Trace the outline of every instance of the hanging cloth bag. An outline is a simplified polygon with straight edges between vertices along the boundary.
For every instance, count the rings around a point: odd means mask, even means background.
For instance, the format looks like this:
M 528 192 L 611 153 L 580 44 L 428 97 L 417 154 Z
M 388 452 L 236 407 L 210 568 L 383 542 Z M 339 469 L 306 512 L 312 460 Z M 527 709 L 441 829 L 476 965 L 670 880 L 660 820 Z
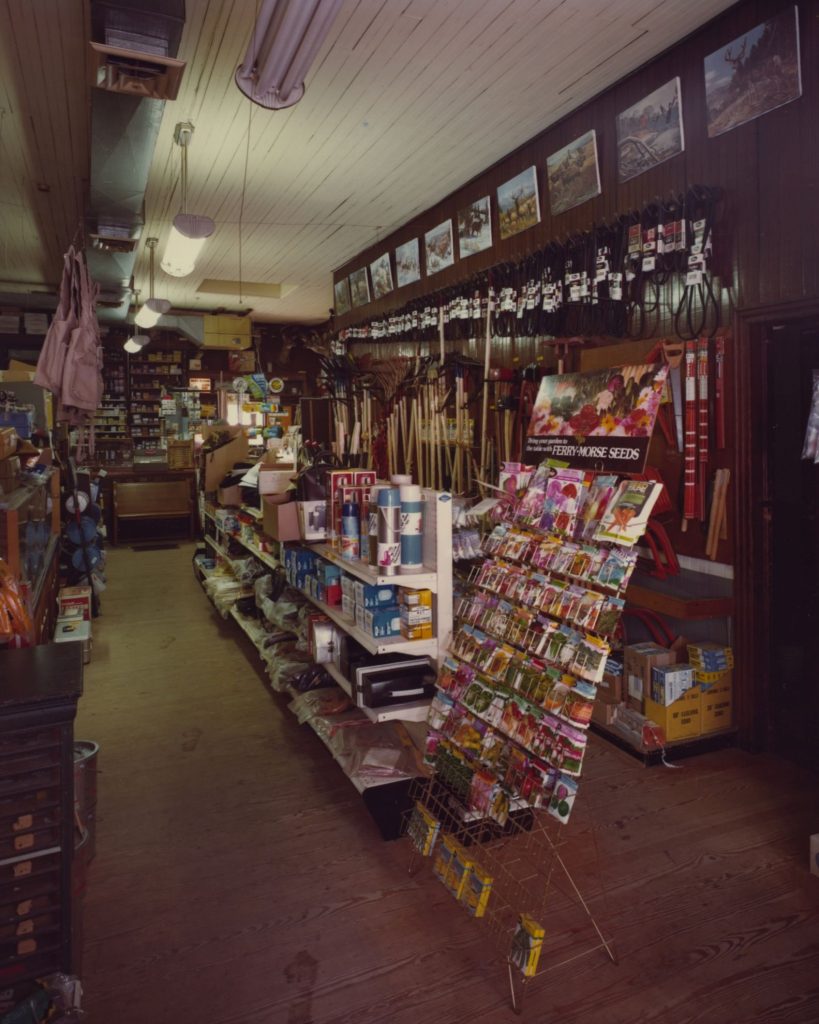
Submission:
M 80 310 L 78 326 L 72 331 L 64 368 L 61 399 L 57 418 L 78 428 L 77 460 L 82 462 L 86 431 L 88 429 L 88 446 L 90 454 L 94 455 L 94 441 L 93 418 L 101 403 L 104 387 L 102 372 L 103 354 L 95 308 L 99 288 L 91 281 L 82 252 L 75 255 L 76 265 L 75 276 L 79 282 Z
M 101 403 L 104 386 L 102 374 L 103 355 L 95 309 L 98 287 L 92 282 L 81 253 L 76 256 L 76 275 L 79 281 L 80 308 L 79 323 L 71 333 L 63 376 L 61 402 L 63 409 L 62 418 L 73 424 L 82 425 L 88 424 Z
M 64 256 L 64 267 L 60 287 L 60 295 L 58 305 L 45 337 L 38 361 L 34 379 L 36 384 L 49 390 L 60 400 L 64 369 L 72 332 L 78 324 L 78 313 L 76 300 L 75 259 L 75 251 L 72 245 Z

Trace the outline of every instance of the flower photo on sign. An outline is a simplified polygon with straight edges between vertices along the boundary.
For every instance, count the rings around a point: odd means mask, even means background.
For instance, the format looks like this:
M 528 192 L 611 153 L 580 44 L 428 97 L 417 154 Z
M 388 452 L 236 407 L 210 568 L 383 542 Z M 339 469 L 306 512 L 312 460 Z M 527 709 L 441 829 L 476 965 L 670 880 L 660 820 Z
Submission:
M 528 462 L 550 458 L 562 460 L 574 468 L 642 472 L 660 403 L 664 395 L 667 367 L 652 364 L 614 367 L 589 373 L 543 377 L 529 426 L 525 457 Z

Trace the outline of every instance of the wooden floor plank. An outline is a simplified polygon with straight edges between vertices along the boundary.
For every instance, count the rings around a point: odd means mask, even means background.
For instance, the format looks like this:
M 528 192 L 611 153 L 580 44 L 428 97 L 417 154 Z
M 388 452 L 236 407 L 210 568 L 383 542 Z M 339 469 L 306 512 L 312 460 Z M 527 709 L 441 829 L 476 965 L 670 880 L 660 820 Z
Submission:
M 298 726 L 283 697 L 267 691 L 262 663 L 234 623 L 221 620 L 192 576 L 189 544 L 171 551 L 112 551 L 102 617 L 94 623 L 94 653 L 78 718 L 77 737 L 100 742 L 97 856 L 88 874 L 83 979 L 89 1024 L 358 1024 L 438 1022 L 445 1024 L 551 1024 L 817 1024 L 819 1020 L 819 883 L 807 873 L 807 834 L 817 830 L 816 780 L 782 762 L 729 749 L 686 761 L 680 770 L 649 768 L 593 737 L 578 802 L 561 851 L 616 943 L 621 962 L 613 966 L 600 950 L 529 983 L 523 1018 L 511 1014 L 505 968 L 485 922 L 470 920 L 424 867 L 411 878 L 405 843 L 383 843 L 361 800 L 310 729 Z M 556 894 L 550 904 L 544 967 L 592 944 L 587 920 L 567 897 Z

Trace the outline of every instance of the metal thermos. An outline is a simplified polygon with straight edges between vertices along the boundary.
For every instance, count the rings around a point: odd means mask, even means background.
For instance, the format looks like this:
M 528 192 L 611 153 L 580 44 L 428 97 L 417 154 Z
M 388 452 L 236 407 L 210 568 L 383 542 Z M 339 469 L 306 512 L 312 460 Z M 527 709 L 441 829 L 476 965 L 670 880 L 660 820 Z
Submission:
M 400 493 L 398 488 L 389 487 L 378 491 L 378 535 L 377 544 L 378 556 L 377 561 L 379 574 L 393 575 L 398 572 L 401 562 L 401 520 Z
M 423 505 L 421 489 L 418 485 L 405 484 L 400 487 L 401 513 L 401 571 L 418 572 L 423 569 Z

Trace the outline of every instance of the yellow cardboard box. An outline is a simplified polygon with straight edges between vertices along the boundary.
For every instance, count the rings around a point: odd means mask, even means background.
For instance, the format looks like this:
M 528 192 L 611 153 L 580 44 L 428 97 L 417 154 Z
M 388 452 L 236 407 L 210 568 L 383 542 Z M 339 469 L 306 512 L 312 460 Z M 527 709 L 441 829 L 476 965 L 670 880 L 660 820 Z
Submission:
M 693 738 L 701 735 L 701 692 L 699 686 L 694 686 L 680 698 L 666 708 L 646 697 L 644 715 L 662 728 L 668 742 Z
M 724 730 L 730 728 L 732 724 L 732 687 L 729 673 L 728 681 L 713 685 L 701 691 L 700 706 L 701 733 L 706 734 Z

